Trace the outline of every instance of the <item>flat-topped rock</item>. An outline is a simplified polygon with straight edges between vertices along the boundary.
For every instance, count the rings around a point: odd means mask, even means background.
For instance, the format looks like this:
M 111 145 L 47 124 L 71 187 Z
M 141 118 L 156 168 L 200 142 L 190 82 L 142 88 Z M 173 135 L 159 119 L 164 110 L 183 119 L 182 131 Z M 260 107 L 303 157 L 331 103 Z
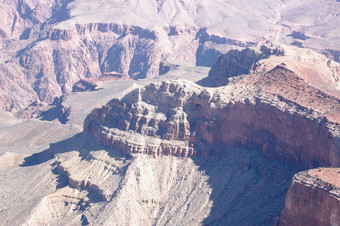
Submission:
M 303 166 L 336 166 L 340 164 L 339 153 L 340 148 L 338 116 L 339 108 L 339 100 L 323 93 L 315 88 L 308 85 L 291 71 L 283 67 L 279 66 L 264 75 L 251 75 L 222 88 L 205 88 L 184 80 L 172 80 L 160 83 L 152 83 L 142 88 L 136 89 L 121 99 L 114 99 L 101 108 L 95 109 L 86 119 L 84 123 L 84 131 L 93 135 L 95 139 L 111 148 L 121 150 L 124 154 L 143 153 L 154 155 L 173 155 L 183 157 L 195 155 L 209 156 L 213 146 L 224 145 L 231 146 L 240 145 L 261 150 L 268 155 Z M 310 90 L 309 95 L 305 99 L 296 90 L 297 85 L 301 88 Z M 287 84 L 278 90 L 273 85 L 282 82 Z M 308 98 L 315 99 L 310 102 Z M 326 110 L 326 102 L 329 108 Z
M 277 225 L 340 225 L 340 168 L 319 168 L 301 172 L 294 176 L 293 181 L 290 187 L 287 195 L 285 207 L 282 212 Z

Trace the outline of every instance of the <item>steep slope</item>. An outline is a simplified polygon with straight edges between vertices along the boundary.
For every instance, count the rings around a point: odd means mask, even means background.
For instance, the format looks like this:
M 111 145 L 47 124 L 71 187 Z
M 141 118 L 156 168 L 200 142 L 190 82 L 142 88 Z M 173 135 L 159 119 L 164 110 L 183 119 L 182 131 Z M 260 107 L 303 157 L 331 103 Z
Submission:
M 240 49 L 270 42 L 288 44 L 296 40 L 303 41 L 302 45 L 313 47 L 337 60 L 338 42 L 339 35 L 336 28 L 338 19 L 339 3 L 334 0 L 328 0 L 322 3 L 324 7 L 320 7 L 318 1 L 311 0 L 298 2 L 266 1 L 213 1 L 208 4 L 202 0 L 188 1 L 127 1 L 123 3 L 115 1 L 94 2 L 86 0 L 58 0 L 46 2 L 35 0 L 25 0 L 16 2 L 2 0 L 0 4 L 4 19 L 0 29 L 2 46 L 0 50 L 0 77 L 2 93 L 0 99 L 0 109 L 17 111 L 24 108 L 36 100 L 51 103 L 55 97 L 71 92 L 73 85 L 81 79 L 108 76 L 138 79 L 153 77 L 163 73 L 163 64 L 169 61 L 175 64 L 188 65 L 211 66 L 219 55 L 233 49 Z M 309 10 L 314 7 L 323 8 L 317 12 Z M 301 40 L 300 36 L 307 37 L 305 41 Z M 301 16 L 295 17 L 296 12 Z
M 133 91 L 120 99 L 113 99 L 105 106 L 92 112 L 85 121 L 84 128 L 85 132 L 70 139 L 51 145 L 50 149 L 56 158 L 59 174 L 68 180 L 68 186 L 93 194 L 100 200 L 84 209 L 81 213 L 88 222 L 95 224 L 108 224 L 116 222 L 127 224 L 154 224 L 158 225 L 182 223 L 196 225 L 201 223 L 208 224 L 251 224 L 272 225 L 282 208 L 291 177 L 303 167 L 328 166 L 339 166 L 339 100 L 309 85 L 285 67 L 278 66 L 266 74 L 246 76 L 221 88 L 204 88 L 187 81 L 175 80 L 151 84 Z M 299 90 L 305 90 L 305 96 Z M 102 147 L 97 143 L 103 144 L 106 148 Z M 284 87 L 281 91 L 277 86 Z
M 30 225 L 43 224 L 62 225 L 87 224 L 110 224 L 117 222 L 127 224 L 178 224 L 184 222 L 195 225 L 203 222 L 240 223 L 254 222 L 270 225 L 283 207 L 285 195 L 291 176 L 298 171 L 296 167 L 267 159 L 262 153 L 238 148 L 227 148 L 222 155 L 205 158 L 180 158 L 169 156 L 160 156 L 156 158 L 146 155 L 136 155 L 132 158 L 124 156 L 117 150 L 107 149 L 87 135 L 77 134 L 65 140 L 65 135 L 68 130 L 66 126 L 58 126 L 52 135 L 50 130 L 42 129 L 41 125 L 35 124 L 36 129 L 28 135 L 23 134 L 14 141 L 18 144 L 13 146 L 13 141 L 8 141 L 8 145 L 2 151 L 14 151 L 0 155 L 0 188 L 2 196 L 0 204 L 0 219 L 1 225 L 25 224 Z M 50 150 L 45 150 L 46 143 L 41 143 L 42 134 L 51 134 L 54 139 L 45 142 L 55 142 L 57 138 L 62 140 L 51 145 Z M 6 134 L 18 134 L 25 128 L 19 124 Z M 242 217 L 245 210 L 252 213 L 246 218 Z M 25 142 L 31 142 L 31 147 L 24 147 Z M 51 122 L 39 122 L 51 127 Z M 5 143 L 7 137 L 1 137 L 1 142 Z M 34 127 L 34 120 L 28 127 Z M 39 152 L 31 155 L 33 149 Z M 268 197 L 260 200 L 259 197 Z M 272 188 L 269 192 L 268 187 Z
M 338 27 L 340 4 L 338 0 L 233 1 L 175 0 L 110 0 L 102 1 L 80 0 L 0 0 L 1 23 L 0 34 L 0 108 L 11 112 L 0 112 L 0 225 L 183 225 L 244 225 L 339 224 L 338 168 L 321 168 L 300 173 L 304 169 L 321 166 L 340 167 L 340 100 L 339 31 Z M 197 82 L 202 85 L 224 86 L 219 88 L 203 87 L 186 80 L 154 81 L 158 79 L 190 77 L 193 82 L 201 79 L 209 71 L 195 66 L 213 66 L 208 78 Z M 22 120 L 36 117 L 52 121 Z M 89 89 L 93 92 L 69 93 Z
M 277 225 L 340 225 L 340 175 L 340 168 L 320 168 L 298 173 L 294 176 L 293 181 L 289 189 L 287 196 L 285 207 L 282 212 Z
M 204 85 L 215 86 L 224 86 L 233 78 L 241 75 L 252 74 L 261 74 L 269 71 L 279 64 L 283 64 L 289 69 L 295 72 L 298 77 L 299 77 L 309 84 L 316 87 L 326 93 L 339 97 L 340 85 L 340 64 L 331 59 L 328 58 L 323 55 L 309 49 L 304 49 L 283 45 L 280 47 L 262 45 L 259 50 L 247 48 L 241 51 L 236 50 L 232 50 L 220 56 L 209 72 L 209 77 L 200 83 Z
M 129 81 L 115 82 L 102 90 L 90 93 L 76 93 L 63 100 L 63 104 L 74 107 L 73 117 L 80 117 L 91 108 L 114 97 L 108 104 L 93 111 L 84 121 L 84 132 L 79 133 L 72 125 L 57 125 L 51 133 L 50 127 L 56 122 L 39 122 L 35 120 L 21 123 L 15 121 L 0 134 L 0 140 L 6 144 L 0 157 L 7 164 L 0 164 L 0 174 L 2 201 L 0 205 L 0 220 L 4 225 L 23 224 L 31 225 L 42 224 L 60 224 L 64 225 L 85 224 L 148 224 L 158 225 L 183 223 L 192 225 L 207 224 L 244 225 L 273 225 L 282 210 L 291 178 L 302 169 L 318 166 L 339 166 L 339 99 L 312 86 L 284 66 L 280 65 L 268 72 L 248 75 L 231 79 L 227 86 L 216 88 L 206 88 L 186 80 L 174 80 L 152 83 L 145 80 L 146 86 L 140 88 Z M 132 89 L 137 88 L 126 94 L 125 89 Z M 13 187 L 23 188 L 18 192 Z M 75 109 L 85 111 L 78 114 Z M 53 142 L 47 150 L 48 142 Z M 11 149 L 14 153 L 4 153 Z M 71 101 L 78 102 L 72 105 Z M 70 119 L 77 124 L 75 119 Z
M 260 61 L 264 59 L 267 59 L 272 56 L 284 56 L 284 50 L 281 48 L 269 47 L 262 45 L 259 52 L 253 49 L 247 48 L 240 51 L 238 50 L 232 50 L 226 53 L 219 56 L 217 61 L 212 67 L 210 71 L 209 70 L 210 85 L 215 86 L 223 86 L 228 83 L 228 79 L 234 77 L 250 73 L 251 71 L 255 71 L 258 66 Z
M 268 159 L 261 153 L 240 148 L 228 148 L 220 155 L 216 155 L 206 158 L 179 158 L 171 156 L 160 156 L 156 158 L 146 155 L 136 154 L 133 159 L 125 157 L 115 150 L 104 148 L 89 136 L 79 134 L 66 140 L 57 143 L 51 146 L 55 158 L 34 166 L 24 162 L 25 167 L 11 168 L 11 171 L 28 171 L 49 166 L 53 174 L 48 174 L 45 167 L 40 174 L 54 176 L 46 193 L 38 192 L 45 180 L 40 183 L 33 183 L 29 191 L 24 183 L 24 192 L 35 198 L 35 202 L 28 205 L 17 206 L 16 210 L 22 213 L 14 219 L 10 213 L 13 205 L 18 203 L 12 196 L 13 202 L 11 208 L 2 205 L 0 214 L 1 222 L 32 225 L 39 224 L 64 224 L 69 225 L 85 223 L 94 224 L 154 224 L 158 225 L 187 223 L 191 225 L 206 224 L 247 224 L 251 222 L 264 225 L 271 225 L 283 206 L 286 191 L 291 177 L 299 169 L 292 165 L 288 165 L 281 162 Z M 250 213 L 244 218 L 244 211 Z M 31 190 L 36 190 L 35 195 L 31 194 Z M 7 175 L 8 171 L 2 171 L 3 175 Z M 13 181 L 7 179 L 11 185 Z M 40 197 L 36 199 L 38 193 Z
M 229 86 L 216 90 L 206 89 L 185 81 L 173 81 L 150 85 L 135 90 L 121 99 L 114 99 L 105 106 L 99 109 L 95 109 L 86 119 L 84 125 L 84 131 L 93 135 L 95 139 L 111 148 L 121 150 L 124 154 L 143 153 L 155 156 L 162 155 L 171 155 L 185 157 L 198 155 L 209 156 L 214 146 L 225 145 L 241 145 L 251 148 L 258 148 L 268 155 L 306 166 L 336 166 L 340 164 L 339 156 L 339 99 L 325 94 L 313 87 L 308 85 L 291 71 L 281 66 L 278 66 L 271 71 L 264 75 L 255 75 L 247 77 Z M 304 95 L 299 90 L 305 90 Z M 283 87 L 278 91 L 277 86 Z

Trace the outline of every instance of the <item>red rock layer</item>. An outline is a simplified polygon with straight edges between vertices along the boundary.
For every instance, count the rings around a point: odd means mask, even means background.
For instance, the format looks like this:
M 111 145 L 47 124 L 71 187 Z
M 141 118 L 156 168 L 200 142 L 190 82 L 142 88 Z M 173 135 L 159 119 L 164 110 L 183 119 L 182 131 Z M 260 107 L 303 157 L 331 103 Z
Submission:
M 289 189 L 286 200 L 286 203 L 280 218 L 276 224 L 280 226 L 291 225 L 308 225 L 312 226 L 331 225 L 340 225 L 340 187 L 322 180 L 310 174 L 308 171 L 298 173 L 294 176 L 292 184 Z M 339 174 L 334 179 L 340 180 L 340 168 L 337 168 Z
M 327 96 L 315 100 L 319 101 L 316 106 L 322 106 L 323 101 L 329 103 L 330 111 L 317 111 L 300 105 L 279 95 L 268 92 L 258 91 L 259 87 L 247 86 L 237 93 L 230 93 L 236 91 L 228 88 L 213 91 L 182 81 L 171 81 L 160 84 L 150 84 L 144 88 L 135 90 L 120 100 L 114 99 L 105 106 L 92 112 L 84 122 L 84 131 L 91 134 L 100 141 L 112 148 L 123 149 L 123 153 L 158 153 L 155 155 L 169 154 L 180 156 L 191 156 L 189 153 L 207 156 L 218 146 L 227 146 L 240 145 L 254 149 L 259 149 L 268 155 L 306 167 L 325 166 L 340 166 L 340 153 L 339 124 L 330 121 L 327 117 L 335 116 L 337 110 L 336 101 Z M 235 89 L 241 84 L 235 84 Z M 269 89 L 263 85 L 263 90 Z M 164 144 L 167 148 L 163 150 Z

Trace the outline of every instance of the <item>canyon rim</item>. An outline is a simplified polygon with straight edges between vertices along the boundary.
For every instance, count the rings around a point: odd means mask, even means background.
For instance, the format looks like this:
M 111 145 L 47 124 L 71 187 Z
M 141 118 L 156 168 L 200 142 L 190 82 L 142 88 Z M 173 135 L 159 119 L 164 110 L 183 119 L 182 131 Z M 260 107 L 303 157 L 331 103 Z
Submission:
M 335 225 L 340 225 L 340 28 L 340 2 L 336 0 L 272 0 L 239 1 L 225 0 L 204 1 L 200 0 L 109 0 L 101 1 L 79 0 L 0 0 L 0 181 L 0 225 Z

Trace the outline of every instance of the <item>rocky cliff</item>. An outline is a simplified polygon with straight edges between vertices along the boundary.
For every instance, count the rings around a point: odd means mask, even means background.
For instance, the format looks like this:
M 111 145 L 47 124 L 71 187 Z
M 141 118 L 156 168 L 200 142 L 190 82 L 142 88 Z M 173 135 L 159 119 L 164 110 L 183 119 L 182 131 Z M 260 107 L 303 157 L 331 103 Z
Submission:
M 231 50 L 225 54 L 220 55 L 215 63 L 212 67 L 209 73 L 209 77 L 211 80 L 213 86 L 222 86 L 227 84 L 229 78 L 241 75 L 248 74 L 252 71 L 256 69 L 260 60 L 269 58 L 271 56 L 284 56 L 284 50 L 276 47 L 269 48 L 263 44 L 259 51 L 252 49 L 248 48 L 241 50 Z
M 331 96 L 324 94 L 319 90 L 308 85 L 291 71 L 281 66 L 279 66 L 264 75 L 251 76 L 226 87 L 215 90 L 210 88 L 204 88 L 187 81 L 173 81 L 147 85 L 143 88 L 137 89 L 121 99 L 114 99 L 105 106 L 99 109 L 95 109 L 86 119 L 84 125 L 84 131 L 91 134 L 99 141 L 112 148 L 121 150 L 124 154 L 141 153 L 147 153 L 155 156 L 162 155 L 172 155 L 184 157 L 196 155 L 209 156 L 214 146 L 224 145 L 231 146 L 237 145 L 259 149 L 268 155 L 305 166 L 336 166 L 340 164 L 339 153 L 340 148 L 339 131 L 339 100 Z M 308 90 L 307 96 L 303 96 L 299 93 L 300 89 Z M 277 86 L 283 87 L 277 91 Z
M 286 203 L 279 220 L 276 224 L 279 225 L 335 225 L 340 225 L 340 168 L 319 168 L 301 172 L 294 176 L 292 183 L 287 194 Z
M 172 34 L 168 28 L 161 28 L 154 30 L 135 26 L 121 25 L 113 23 L 91 23 L 87 24 L 80 24 L 71 29 L 57 29 L 46 25 L 41 31 L 31 32 L 27 40 L 21 40 L 20 44 L 14 43 L 13 51 L 7 51 L 7 59 L 0 66 L 4 90 L 9 90 L 2 94 L 1 107 L 6 110 L 18 110 L 27 106 L 34 100 L 38 99 L 47 103 L 51 103 L 55 97 L 71 92 L 73 85 L 82 79 L 95 78 L 103 76 L 110 76 L 116 78 L 128 78 L 137 79 L 154 77 L 166 72 L 161 67 L 168 58 L 174 59 L 184 65 L 195 65 L 197 49 L 206 42 L 212 42 L 203 38 L 207 31 L 201 32 L 195 27 L 183 30 L 175 28 L 176 33 Z M 221 45 L 227 46 L 240 45 L 248 46 L 245 42 L 228 41 Z M 210 57 L 210 61 L 214 62 L 218 54 Z M 203 55 L 211 47 L 201 51 Z M 5 79 L 12 76 L 13 81 Z M 198 55 L 197 60 L 202 56 Z
M 222 86 L 228 84 L 229 81 L 240 75 L 261 74 L 268 72 L 278 64 L 284 63 L 286 67 L 295 72 L 298 77 L 302 78 L 305 82 L 310 84 L 325 92 L 339 97 L 340 83 L 340 64 L 325 56 L 309 49 L 301 49 L 294 47 L 282 45 L 281 47 L 277 47 L 270 45 L 263 45 L 259 48 L 248 48 L 241 50 L 231 50 L 225 54 L 221 54 L 209 72 L 209 76 L 206 80 L 206 85 L 213 86 Z
M 144 0 L 104 1 L 82 0 L 0 0 L 0 108 L 13 112 L 0 115 L 0 225 L 231 225 L 272 225 L 283 209 L 278 225 L 302 224 L 339 225 L 338 169 L 319 169 L 298 174 L 294 178 L 284 209 L 285 198 L 292 176 L 302 169 L 321 166 L 340 167 L 340 93 L 339 39 L 338 26 L 340 5 L 339 0 L 310 1 L 276 0 L 205 1 L 201 0 Z M 208 70 L 194 66 L 213 66 L 208 79 L 210 84 L 203 80 L 198 84 L 224 87 L 206 88 L 184 80 L 174 80 L 149 84 L 150 80 L 109 82 L 107 80 L 151 78 L 159 76 L 191 79 L 195 80 Z M 107 105 L 94 110 L 85 120 L 83 132 L 79 126 L 88 112 L 108 101 Z M 284 53 L 264 46 L 282 46 Z M 17 119 L 14 115 L 24 119 L 39 117 L 48 121 Z
M 216 35 L 211 38 L 207 30 L 196 25 L 184 26 L 168 26 L 158 25 L 154 27 L 130 24 L 123 24 L 114 21 L 75 23 L 72 27 L 62 23 L 68 21 L 72 10 L 69 5 L 73 1 L 54 1 L 47 3 L 36 0 L 26 0 L 17 2 L 4 1 L 0 3 L 1 8 L 7 16 L 1 30 L 3 47 L 0 51 L 0 76 L 2 92 L 0 99 L 0 108 L 6 110 L 20 110 L 26 107 L 37 99 L 46 103 L 52 103 L 55 97 L 71 92 L 74 84 L 83 79 L 99 77 L 103 75 L 121 78 L 130 78 L 134 79 L 154 77 L 164 72 L 160 71 L 161 66 L 168 58 L 177 61 L 184 65 L 199 65 L 209 59 L 210 63 L 205 63 L 204 66 L 211 66 L 222 50 L 216 51 L 215 55 L 207 55 L 206 52 L 214 51 L 215 47 L 210 45 L 205 46 L 207 42 L 211 44 L 216 43 L 223 49 L 229 49 L 233 47 L 255 45 L 254 42 L 241 41 Z
M 0 10 L 4 16 L 0 29 L 0 42 L 2 43 L 0 51 L 0 86 L 3 91 L 0 96 L 0 109 L 16 111 L 23 109 L 38 99 L 43 102 L 50 103 L 57 97 L 72 91 L 73 85 L 82 79 L 92 78 L 108 75 L 134 79 L 154 77 L 164 72 L 162 65 L 169 62 L 183 65 L 212 66 L 219 55 L 227 52 L 232 49 L 242 49 L 272 42 L 286 44 L 299 36 L 286 36 L 294 32 L 308 37 L 303 44 L 315 46 L 322 41 L 323 48 L 317 47 L 318 52 L 338 52 L 335 39 L 322 29 L 319 34 L 314 34 L 320 27 L 321 19 L 307 26 L 289 15 L 302 7 L 309 7 L 306 1 L 301 6 L 292 2 L 273 1 L 268 8 L 265 4 L 215 1 L 208 5 L 200 1 L 163 1 L 151 2 L 147 0 L 129 3 L 118 7 L 115 2 L 91 3 L 86 0 L 71 1 L 67 0 L 44 1 L 36 0 L 9 1 L 4 0 L 0 3 Z M 340 6 L 332 0 L 328 0 L 325 8 L 319 12 L 333 22 L 337 17 L 330 12 Z M 309 31 L 301 31 L 304 26 L 316 28 Z M 245 70 L 229 69 L 239 75 Z M 314 14 L 306 16 L 312 21 L 316 18 Z M 333 23 L 327 23 L 332 31 Z M 235 57 L 240 60 L 238 64 L 247 62 Z M 285 11 L 287 4 L 289 11 Z M 217 13 L 214 8 L 220 9 Z

